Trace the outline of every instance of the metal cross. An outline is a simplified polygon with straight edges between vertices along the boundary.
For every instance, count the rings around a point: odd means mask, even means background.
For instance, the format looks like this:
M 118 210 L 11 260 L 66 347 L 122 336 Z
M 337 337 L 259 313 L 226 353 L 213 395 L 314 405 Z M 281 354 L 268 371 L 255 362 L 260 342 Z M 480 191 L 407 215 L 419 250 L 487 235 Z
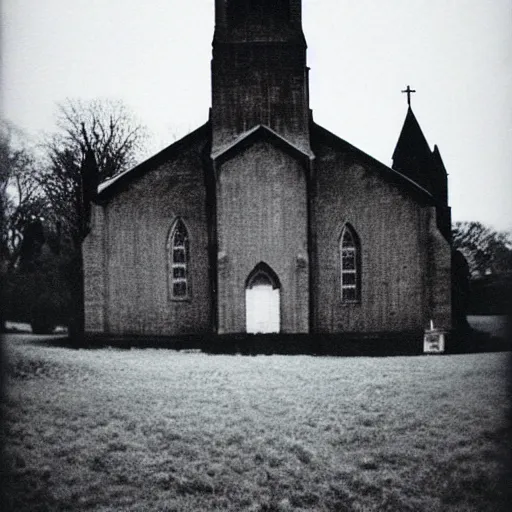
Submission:
M 407 96 L 408 106 L 410 106 L 410 99 L 411 93 L 415 93 L 416 91 L 417 90 L 412 90 L 408 84 L 406 90 L 402 90 L 401 92 L 403 93 L 407 93 Z

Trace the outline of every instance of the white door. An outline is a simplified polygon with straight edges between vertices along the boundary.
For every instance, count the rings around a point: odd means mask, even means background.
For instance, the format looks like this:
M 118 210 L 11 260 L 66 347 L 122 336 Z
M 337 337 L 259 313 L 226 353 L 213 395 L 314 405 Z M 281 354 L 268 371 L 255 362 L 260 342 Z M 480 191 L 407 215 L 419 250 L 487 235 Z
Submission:
M 256 284 L 251 287 L 246 289 L 246 327 L 247 333 L 278 333 L 280 329 L 280 292 L 279 288 L 274 288 L 270 284 Z

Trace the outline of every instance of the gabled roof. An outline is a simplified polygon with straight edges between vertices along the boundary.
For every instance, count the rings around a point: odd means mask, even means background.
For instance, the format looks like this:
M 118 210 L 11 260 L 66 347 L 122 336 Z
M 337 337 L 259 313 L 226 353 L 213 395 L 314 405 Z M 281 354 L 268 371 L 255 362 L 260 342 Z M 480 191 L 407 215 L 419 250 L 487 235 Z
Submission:
M 228 160 L 257 141 L 262 140 L 268 141 L 299 160 L 307 164 L 315 158 L 311 151 L 305 150 L 297 146 L 267 126 L 260 124 L 245 132 L 240 135 L 232 142 L 220 148 L 211 154 L 211 158 L 216 164 L 220 164 Z
M 98 188 L 98 198 L 100 202 L 107 199 L 113 195 L 128 182 L 141 176 L 171 159 L 176 157 L 193 144 L 204 140 L 206 151 L 209 146 L 210 140 L 210 122 L 207 122 L 189 134 L 133 168 L 117 175 L 101 183 Z M 311 122 L 311 143 L 324 142 L 342 151 L 357 154 L 358 158 L 379 172 L 381 177 L 408 190 L 424 200 L 431 202 L 433 197 L 428 190 L 420 185 L 410 177 L 394 168 L 390 168 L 364 152 L 320 126 Z M 270 128 L 264 125 L 258 125 L 237 137 L 234 141 L 209 155 L 216 164 L 221 164 L 259 140 L 267 140 L 300 161 L 308 167 L 315 157 L 314 153 L 303 149 L 295 145 Z M 438 160 L 444 169 L 437 145 L 430 157 Z
M 161 165 L 167 161 L 177 156 L 188 147 L 204 138 L 205 143 L 209 142 L 210 126 L 209 121 L 198 128 L 151 157 L 132 168 L 108 179 L 101 183 L 98 187 L 98 198 L 100 201 L 109 197 L 115 193 L 122 185 L 132 180 Z
M 311 134 L 313 150 L 314 152 L 316 143 L 323 142 L 334 148 L 339 148 L 342 152 L 355 154 L 364 163 L 365 163 L 378 172 L 380 177 L 389 182 L 396 185 L 412 194 L 418 198 L 429 203 L 433 203 L 433 197 L 430 192 L 405 174 L 387 166 L 361 150 L 335 135 L 326 129 L 312 122 L 311 127 Z

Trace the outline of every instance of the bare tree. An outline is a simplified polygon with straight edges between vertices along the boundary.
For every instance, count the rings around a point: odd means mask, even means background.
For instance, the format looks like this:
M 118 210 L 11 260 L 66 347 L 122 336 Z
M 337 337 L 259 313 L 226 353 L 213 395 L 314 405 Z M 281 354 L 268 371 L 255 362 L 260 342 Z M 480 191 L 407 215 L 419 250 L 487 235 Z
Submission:
M 6 271 L 14 269 L 18 261 L 24 230 L 34 219 L 47 216 L 49 212 L 48 203 L 39 184 L 38 169 L 33 155 L 24 142 L 22 133 L 10 123 L 2 121 L 0 125 L 0 206 L 1 210 L 0 245 L 2 264 Z
M 99 183 L 135 165 L 147 139 L 147 131 L 122 102 L 109 100 L 95 100 L 86 102 L 78 100 L 69 100 L 58 106 L 57 125 L 59 129 L 46 143 L 48 165 L 41 184 L 55 211 L 77 246 L 82 242 L 87 230 L 88 207 Z M 86 158 L 94 159 L 95 165 L 86 165 Z
M 83 330 L 84 317 L 83 306 L 83 264 L 82 243 L 89 230 L 89 222 L 91 203 L 95 198 L 99 182 L 122 172 L 135 164 L 142 150 L 147 137 L 147 131 L 121 102 L 100 100 L 85 102 L 76 100 L 67 102 L 59 106 L 58 123 L 59 131 L 52 136 L 46 144 L 48 164 L 40 182 L 56 216 L 61 220 L 61 232 L 69 239 L 71 255 L 68 274 L 70 289 L 75 307 L 71 326 L 73 335 L 79 339 Z
M 73 156 L 74 162 L 77 167 L 81 165 L 86 154 L 89 149 L 93 151 L 101 180 L 111 177 L 136 164 L 139 157 L 147 141 L 148 134 L 147 129 L 140 124 L 126 106 L 120 101 L 98 99 L 90 101 L 68 100 L 58 106 L 57 125 L 59 130 L 53 137 L 48 145 L 50 152 L 65 152 Z

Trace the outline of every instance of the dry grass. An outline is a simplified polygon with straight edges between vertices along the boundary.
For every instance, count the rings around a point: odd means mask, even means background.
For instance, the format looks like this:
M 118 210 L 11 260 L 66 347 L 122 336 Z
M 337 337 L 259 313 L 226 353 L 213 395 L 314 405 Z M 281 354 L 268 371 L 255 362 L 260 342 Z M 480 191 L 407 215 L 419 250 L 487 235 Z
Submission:
M 160 350 L 74 350 L 7 342 L 9 360 L 6 411 L 6 459 L 9 465 L 8 494 L 13 511 L 85 510 L 168 511 L 244 510 L 363 511 L 437 510 L 442 511 L 497 510 L 503 501 L 499 484 L 508 447 L 505 418 L 508 354 L 494 354 L 397 358 L 328 358 L 272 356 L 243 357 L 177 353 Z

